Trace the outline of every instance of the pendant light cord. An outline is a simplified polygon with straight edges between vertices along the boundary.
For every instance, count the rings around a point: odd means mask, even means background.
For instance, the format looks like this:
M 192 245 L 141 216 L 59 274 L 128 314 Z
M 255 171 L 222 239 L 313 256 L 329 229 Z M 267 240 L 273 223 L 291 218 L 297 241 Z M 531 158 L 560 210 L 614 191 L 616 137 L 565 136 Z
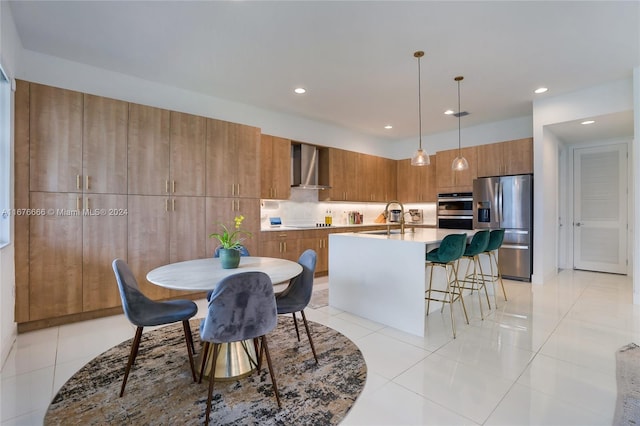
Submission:
M 421 110 L 421 71 L 420 62 L 422 54 L 418 57 L 418 89 L 419 111 L 419 145 L 420 151 L 422 148 L 422 142 L 421 138 L 422 134 L 422 128 L 421 119 L 422 115 Z
M 459 147 L 459 151 L 458 156 L 461 157 L 461 121 L 460 100 L 460 82 L 461 78 L 457 80 L 458 86 L 458 131 Z

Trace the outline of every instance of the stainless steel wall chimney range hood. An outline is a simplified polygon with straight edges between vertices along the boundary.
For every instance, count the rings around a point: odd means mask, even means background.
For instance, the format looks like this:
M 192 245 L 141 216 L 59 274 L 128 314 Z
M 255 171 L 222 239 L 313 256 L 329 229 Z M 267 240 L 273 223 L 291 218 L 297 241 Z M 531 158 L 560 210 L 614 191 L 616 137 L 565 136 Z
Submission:
M 306 189 L 330 189 L 330 186 L 325 182 L 318 182 L 319 170 L 319 151 L 317 147 L 312 145 L 301 143 L 292 143 L 291 148 L 292 173 L 291 182 L 291 187 Z

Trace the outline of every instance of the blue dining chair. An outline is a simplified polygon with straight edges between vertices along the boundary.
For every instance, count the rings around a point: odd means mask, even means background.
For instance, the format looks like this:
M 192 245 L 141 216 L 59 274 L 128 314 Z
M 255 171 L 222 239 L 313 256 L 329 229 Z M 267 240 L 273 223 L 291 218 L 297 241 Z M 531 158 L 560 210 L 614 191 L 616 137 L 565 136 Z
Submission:
M 267 342 L 266 334 L 272 331 L 277 326 L 277 316 L 276 303 L 271 280 L 266 273 L 255 271 L 250 271 L 229 276 L 220 281 L 212 293 L 209 301 L 207 317 L 201 323 L 200 332 L 201 340 L 204 344 L 199 379 L 201 383 L 211 344 L 213 344 L 213 357 L 211 363 L 215 367 L 221 344 L 249 340 L 253 340 L 254 345 L 258 359 L 257 368 L 261 369 L 261 362 L 263 351 L 266 357 L 278 408 L 282 406 L 280 400 Z M 209 384 L 206 413 L 205 424 L 209 423 L 212 396 L 215 378 L 215 372 L 211 371 L 209 375 Z
M 189 321 L 197 313 L 198 307 L 192 300 L 176 300 L 157 302 L 146 297 L 140 290 L 137 282 L 131 270 L 123 259 L 115 259 L 112 264 L 119 290 L 124 313 L 128 320 L 137 327 L 127 364 L 124 377 L 119 396 L 123 396 L 129 373 L 138 353 L 142 333 L 144 326 L 155 326 L 169 324 L 180 321 L 182 322 L 193 381 L 195 382 L 196 378 L 193 357 L 195 351 Z
M 291 280 L 287 288 L 276 296 L 276 301 L 278 314 L 292 314 L 298 341 L 300 341 L 300 335 L 296 315 L 297 311 L 301 314 L 313 355 L 317 365 L 318 360 L 306 317 L 304 311 L 310 301 L 312 294 L 317 255 L 314 250 L 308 249 L 300 256 L 298 262 L 303 267 L 303 272 L 299 275 Z

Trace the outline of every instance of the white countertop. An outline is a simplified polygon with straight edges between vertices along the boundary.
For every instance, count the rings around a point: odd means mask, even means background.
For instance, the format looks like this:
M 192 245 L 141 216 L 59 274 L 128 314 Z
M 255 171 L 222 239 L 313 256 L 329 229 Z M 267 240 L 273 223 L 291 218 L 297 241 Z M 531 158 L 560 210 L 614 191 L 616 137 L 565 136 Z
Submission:
M 307 230 L 323 230 L 338 229 L 353 228 L 356 233 L 358 228 L 376 226 L 386 227 L 386 224 L 382 223 L 366 223 L 364 224 L 338 224 L 324 227 L 312 225 L 306 226 L 287 226 L 283 225 L 265 228 L 263 227 L 260 231 L 293 231 L 298 230 L 302 231 Z M 435 227 L 436 223 L 422 223 L 418 224 L 406 224 L 406 229 L 414 226 L 418 229 L 417 227 Z M 399 224 L 391 224 L 392 229 L 397 228 L 399 229 Z
M 414 232 L 410 229 L 405 228 L 405 233 L 403 234 L 398 233 L 397 230 L 392 228 L 392 232 L 396 230 L 396 233 L 386 234 L 386 229 L 383 231 L 361 232 L 345 233 L 335 234 L 335 237 L 355 237 L 368 239 L 404 241 L 418 242 L 428 244 L 433 244 L 441 242 L 444 237 L 450 234 L 454 234 L 465 233 L 469 236 L 475 234 L 476 230 L 462 230 L 448 229 L 426 228 L 415 228 Z

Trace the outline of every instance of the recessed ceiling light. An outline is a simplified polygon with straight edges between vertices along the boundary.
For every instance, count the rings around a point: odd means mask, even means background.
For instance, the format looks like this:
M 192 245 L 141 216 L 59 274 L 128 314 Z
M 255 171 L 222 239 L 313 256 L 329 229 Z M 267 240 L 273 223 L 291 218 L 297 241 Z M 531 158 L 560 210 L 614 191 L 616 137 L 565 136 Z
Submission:
M 454 114 L 454 111 L 449 109 L 450 110 L 447 110 L 443 113 L 446 115 L 450 115 Z
M 545 93 L 549 89 L 545 87 L 541 87 L 537 89 L 533 92 L 537 94 Z
M 394 127 L 391 125 L 385 125 L 384 128 L 387 129 L 391 129 Z
M 298 94 L 302 94 L 306 93 L 306 89 L 302 88 L 303 87 L 299 87 L 294 89 L 294 92 Z
M 590 124 L 592 124 L 596 122 L 593 120 L 585 120 L 587 121 L 583 121 L 581 124 L 585 125 Z

